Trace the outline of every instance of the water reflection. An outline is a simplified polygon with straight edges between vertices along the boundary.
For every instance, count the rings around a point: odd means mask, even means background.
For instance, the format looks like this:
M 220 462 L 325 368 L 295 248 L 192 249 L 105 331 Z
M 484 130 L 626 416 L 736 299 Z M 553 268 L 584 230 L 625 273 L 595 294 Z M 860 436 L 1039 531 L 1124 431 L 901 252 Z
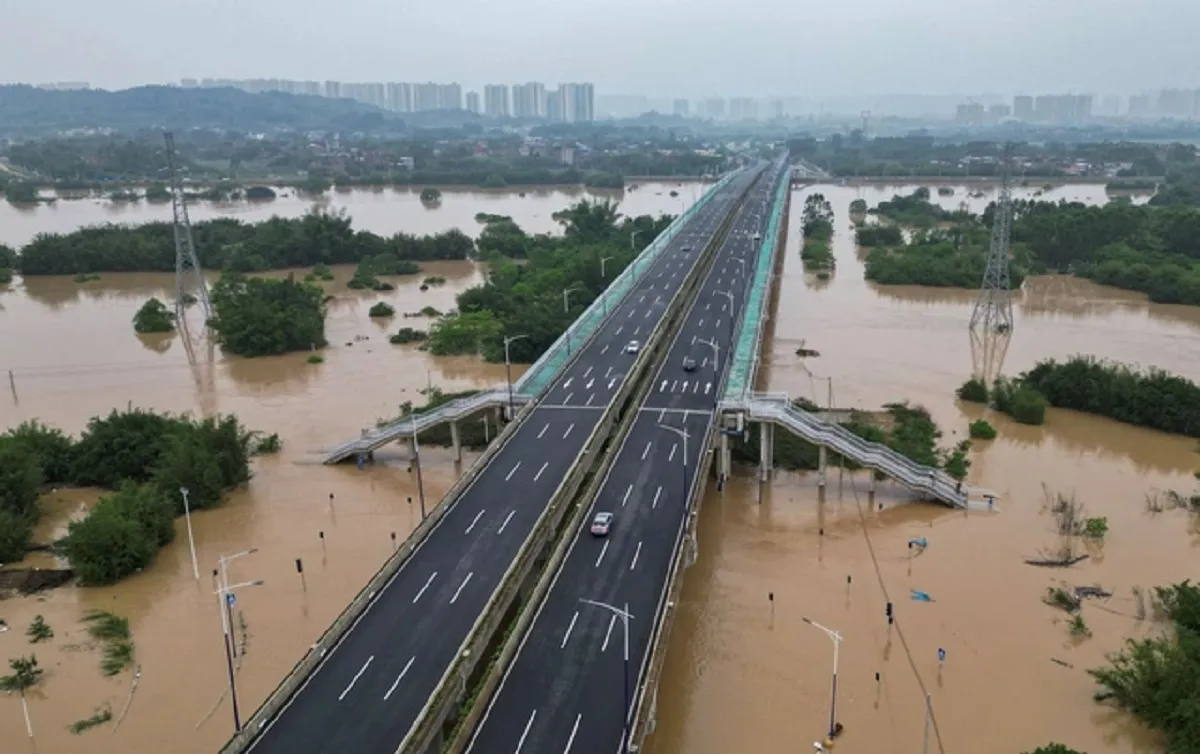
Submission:
M 969 336 L 973 368 L 973 376 L 981 381 L 986 385 L 992 385 L 1002 373 L 1004 360 L 1010 342 L 1012 338 L 1012 331 L 998 332 L 994 330 L 985 330 L 969 329 Z

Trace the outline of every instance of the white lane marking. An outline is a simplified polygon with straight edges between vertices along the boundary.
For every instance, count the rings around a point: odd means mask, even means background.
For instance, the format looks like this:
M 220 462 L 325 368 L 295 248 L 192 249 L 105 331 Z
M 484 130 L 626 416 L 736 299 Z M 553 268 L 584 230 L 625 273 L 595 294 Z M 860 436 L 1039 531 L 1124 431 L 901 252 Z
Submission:
M 581 713 L 578 714 L 565 748 L 563 754 L 569 754 L 578 729 L 581 721 Z
M 660 423 L 664 421 L 665 419 L 666 410 L 667 409 L 663 408 L 660 413 L 659 420 Z
M 621 325 L 617 330 L 615 333 L 616 335 L 620 335 L 623 330 L 624 326 L 625 325 Z
M 710 307 L 710 302 L 708 303 L 706 303 L 705 310 L 708 311 Z
M 469 535 L 482 516 L 485 513 L 486 509 L 482 509 L 484 510 L 480 510 L 467 528 L 464 533 Z
M 652 441 L 648 441 L 646 446 L 641 457 L 641 460 L 645 460 L 650 450 L 652 445 Z
M 640 326 L 638 326 L 635 330 L 633 334 L 636 336 L 637 335 L 640 333 Z
M 624 508 L 632 492 L 633 488 L 633 484 L 630 484 L 628 487 L 626 492 L 623 497 L 621 505 Z
M 648 308 L 645 313 L 644 317 L 648 319 L 651 314 L 653 310 Z
M 615 614 L 610 617 L 610 623 L 606 632 L 602 647 L 601 652 L 605 651 L 608 645 L 615 624 L 616 616 Z
M 630 570 L 635 570 L 642 546 L 642 542 L 639 541 L 636 548 L 635 553 L 632 559 Z
M 473 576 L 473 572 L 470 572 L 454 593 L 450 601 L 450 604 L 454 604 L 467 584 Z
M 582 377 L 586 379 L 590 374 L 593 371 L 594 367 L 590 365 Z
M 506 476 L 504 480 L 509 481 L 521 465 L 522 461 L 518 461 Z
M 669 455 L 668 462 L 672 462 L 678 446 L 677 444 L 673 444 Z
M 693 390 L 693 394 L 698 394 L 698 393 L 700 386 L 700 384 L 698 380 L 694 385 Z
M 349 684 L 339 696 L 337 700 L 342 701 L 351 690 L 357 681 L 373 661 L 374 657 L 372 654 L 352 679 Z
M 547 423 L 539 433 L 537 436 L 537 439 L 541 439 L 548 429 L 549 425 L 549 423 Z
M 548 462 L 544 462 L 539 471 L 535 474 L 534 481 L 538 481 L 543 473 L 546 469 L 548 465 Z
M 568 627 L 567 627 L 560 645 L 560 649 L 564 649 L 568 642 L 579 615 L 579 611 L 576 611 L 573 616 Z
M 699 328 L 703 328 L 704 319 L 703 318 L 699 320 L 698 326 Z
M 710 382 L 706 382 L 705 387 L 705 391 L 706 395 L 710 392 L 712 387 L 712 383 Z
M 704 357 L 702 361 L 701 367 L 702 369 L 706 367 L 707 363 L 707 357 Z
M 572 378 L 569 378 L 563 383 L 562 388 L 565 389 L 569 388 L 569 387 L 573 380 L 573 376 Z
M 515 513 L 515 509 L 506 516 L 501 526 L 497 531 L 497 535 L 501 535 L 512 518 Z
M 612 390 L 616 382 L 617 379 L 618 378 L 614 377 L 609 380 L 607 387 L 610 390 Z
M 566 439 L 569 435 L 573 429 L 575 423 L 571 423 L 568 427 L 564 433 L 563 438 L 564 439 Z
M 678 380 L 673 380 L 671 388 L 671 392 L 675 392 L 678 386 Z
M 719 329 L 720 327 L 721 322 L 721 318 L 717 318 L 715 326 L 714 330 L 715 329 Z
M 435 571 L 429 578 L 421 589 L 414 598 L 412 602 L 415 604 L 421 597 L 429 587 L 438 574 L 439 573 Z
M 666 388 L 667 384 L 667 380 L 664 379 L 661 384 L 660 386 L 659 393 L 663 392 Z
M 383 697 L 384 701 L 387 701 L 395 690 L 403 678 L 407 673 L 415 660 L 415 656 L 410 659 L 394 682 Z
M 670 289 L 670 284 L 668 283 L 663 286 L 664 291 L 669 291 Z M 674 276 L 672 276 L 672 281 L 674 278 Z
M 585 386 L 585 390 L 586 389 L 590 390 L 593 386 L 595 380 L 594 378 L 589 380 L 588 381 Z M 589 370 L 590 372 L 590 367 Z
M 514 754 L 519 754 L 524 743 L 528 735 L 537 712 L 535 708 L 530 716 L 530 717 L 519 740 Z
M 657 489 L 654 497 L 652 503 L 652 509 L 656 507 L 661 495 L 663 487 L 660 485 Z
M 630 317 L 631 319 L 635 312 L 633 309 L 631 309 L 628 315 L 629 319 Z M 652 288 L 654 287 L 652 286 L 651 286 Z
M 609 377 L 612 371 L 612 367 L 610 365 L 606 371 L 604 375 L 605 378 Z
M 595 567 L 599 567 L 608 548 L 610 541 L 606 539 L 603 546 L 601 551 L 596 561 Z
M 607 352 L 609 348 L 609 344 L 607 344 L 602 348 L 601 355 L 603 355 Z
M 590 394 L 586 402 L 585 403 L 586 406 L 590 406 L 595 396 L 594 392 L 593 394 Z
M 573 397 L 574 393 L 572 392 L 567 395 L 567 397 L 563 400 L 564 404 L 569 404 L 572 397 Z
M 639 303 L 643 302 L 646 294 L 642 294 L 639 299 Z
M 688 387 L 689 381 L 685 380 L 683 383 L 682 388 L 682 392 L 686 393 Z

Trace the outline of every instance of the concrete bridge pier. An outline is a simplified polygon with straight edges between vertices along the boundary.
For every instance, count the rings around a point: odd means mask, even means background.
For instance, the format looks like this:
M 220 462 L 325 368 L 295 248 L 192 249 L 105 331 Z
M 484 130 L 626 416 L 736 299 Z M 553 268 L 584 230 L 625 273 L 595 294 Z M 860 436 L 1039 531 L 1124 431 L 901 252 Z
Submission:
M 868 469 L 869 473 L 867 492 L 868 507 L 873 509 L 875 502 L 877 481 L 875 471 L 874 469 Z
M 463 459 L 462 456 L 462 447 L 460 438 L 459 423 L 455 421 L 450 422 L 451 441 L 456 463 L 461 464 Z
M 774 425 L 770 422 L 760 422 L 760 482 L 766 482 L 770 477 L 773 461 L 773 451 Z
M 729 479 L 731 470 L 731 452 L 729 442 L 729 438 L 723 430 L 720 434 L 719 441 L 717 465 L 718 477 L 722 485 Z
M 826 445 L 819 446 L 818 470 L 818 499 L 821 504 L 825 500 L 827 481 L 827 456 L 828 454 Z

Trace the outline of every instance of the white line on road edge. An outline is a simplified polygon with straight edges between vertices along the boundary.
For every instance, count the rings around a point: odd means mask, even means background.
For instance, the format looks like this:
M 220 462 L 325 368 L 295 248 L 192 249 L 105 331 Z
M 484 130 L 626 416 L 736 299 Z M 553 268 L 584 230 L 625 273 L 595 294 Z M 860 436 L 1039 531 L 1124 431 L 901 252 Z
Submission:
M 509 513 L 504 520 L 501 526 L 497 532 L 497 535 L 501 535 L 515 513 L 515 509 Z
M 538 481 L 543 473 L 546 469 L 548 465 L 548 462 L 544 462 L 539 471 L 535 474 L 534 481 Z
M 663 489 L 661 485 L 657 489 L 654 498 L 652 502 L 652 509 L 656 507 L 661 495 Z
M 549 425 L 549 423 L 547 423 L 539 433 L 537 436 L 537 439 L 541 439 L 542 437 L 548 429 Z
M 519 740 L 516 748 L 513 754 L 519 754 L 528 735 L 536 715 L 537 710 L 535 709 L 531 714 L 529 719 Z
M 409 670 L 415 660 L 415 656 L 410 659 L 394 682 L 383 697 L 384 701 L 387 701 L 395 690 L 400 682 Z
M 595 565 L 598 569 L 608 548 L 609 544 L 609 540 L 606 539 L 603 546 L 601 551 L 598 557 Z
M 484 510 L 480 510 L 467 528 L 464 533 L 469 535 L 482 516 L 485 513 L 486 509 L 482 509 Z
M 630 484 L 628 487 L 626 492 L 623 497 L 621 505 L 624 508 L 630 496 L 633 489 L 633 484 Z
M 372 654 L 352 679 L 348 685 L 338 698 L 341 702 L 351 690 L 357 681 L 366 670 L 375 657 Z
M 425 584 L 413 599 L 414 604 L 418 601 L 428 588 L 433 580 L 435 579 L 438 574 L 439 573 L 435 571 L 429 578 Z
M 652 441 L 648 441 L 640 460 L 645 460 L 647 457 L 652 445 Z
M 572 430 L 574 426 L 574 423 L 571 423 L 568 427 L 564 433 L 563 438 L 564 440 L 568 437 Z
M 580 724 L 581 718 L 581 713 L 578 714 L 565 748 L 563 754 L 569 754 Z
M 639 541 L 636 548 L 635 553 L 632 559 L 630 570 L 635 570 L 642 546 L 642 542 Z
M 518 461 L 506 476 L 504 480 L 509 481 L 521 465 L 522 461 Z
M 615 614 L 610 617 L 610 622 L 602 645 L 601 652 L 605 651 L 608 645 L 615 624 L 616 616 Z
M 678 446 L 677 444 L 673 444 L 669 455 L 668 462 L 672 462 Z
M 564 635 L 560 645 L 560 649 L 565 648 L 579 615 L 579 611 L 576 611 L 573 616 L 571 621 Z
M 467 584 L 473 576 L 473 572 L 470 572 L 459 587 L 455 592 L 450 600 L 450 604 L 454 604 Z

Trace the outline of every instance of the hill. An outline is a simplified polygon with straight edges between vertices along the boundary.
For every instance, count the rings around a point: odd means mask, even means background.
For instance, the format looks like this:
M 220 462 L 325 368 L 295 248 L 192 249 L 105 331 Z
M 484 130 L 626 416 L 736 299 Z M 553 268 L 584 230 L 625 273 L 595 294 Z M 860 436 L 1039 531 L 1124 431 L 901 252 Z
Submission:
M 231 88 L 207 88 L 187 89 L 163 86 L 147 86 L 117 91 L 95 90 L 49 91 L 25 85 L 0 86 L 0 136 L 45 136 L 51 133 L 81 129 L 108 129 L 128 131 L 146 128 L 184 130 L 191 128 L 210 128 L 240 131 L 309 130 L 335 130 L 353 132 L 393 131 L 403 129 L 405 124 L 398 116 L 370 105 L 350 100 L 281 93 L 252 94 Z

